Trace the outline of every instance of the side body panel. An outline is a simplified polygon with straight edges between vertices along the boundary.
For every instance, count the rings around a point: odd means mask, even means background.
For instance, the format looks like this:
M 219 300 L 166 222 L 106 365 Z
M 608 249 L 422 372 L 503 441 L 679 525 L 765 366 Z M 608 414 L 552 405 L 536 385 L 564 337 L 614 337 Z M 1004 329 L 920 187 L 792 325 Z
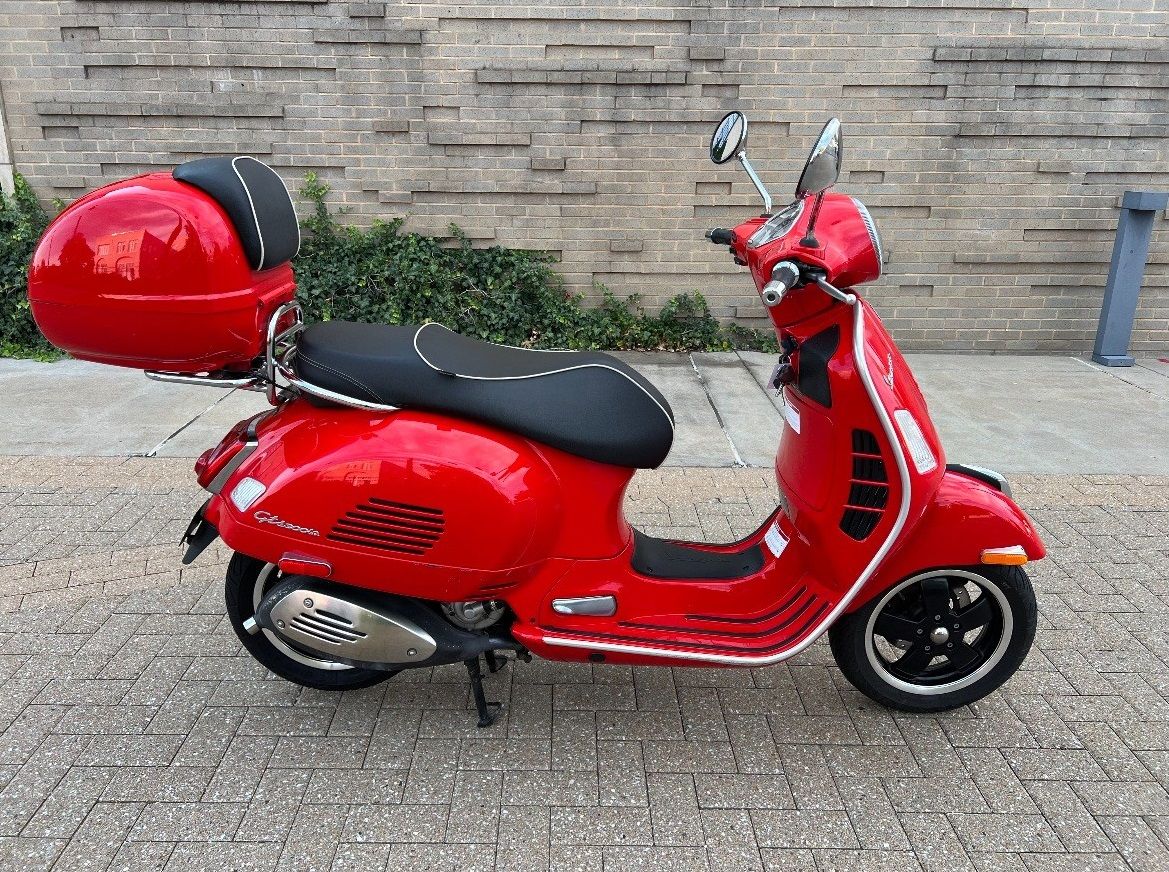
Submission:
M 631 470 L 586 461 L 488 427 L 424 412 L 373 413 L 354 409 L 322 408 L 297 399 L 266 420 L 259 430 L 260 445 L 209 504 L 207 515 L 230 547 L 273 563 L 288 553 L 317 558 L 331 565 L 334 580 L 408 596 L 447 601 L 497 596 L 530 577 L 550 557 L 593 559 L 615 556 L 627 547 L 632 535 L 619 510 Z M 237 509 L 228 495 L 245 475 L 265 485 L 265 493 L 243 512 Z
M 825 313 L 784 328 L 780 335 L 794 339 L 798 347 L 792 358 L 799 372 L 822 363 L 804 356 L 804 350 L 827 330 L 839 328 L 838 351 L 827 361 L 829 395 L 814 399 L 791 384 L 784 389 L 784 424 L 775 468 L 784 508 L 816 556 L 817 571 L 832 579 L 842 596 L 863 571 L 895 526 L 904 496 L 894 450 L 864 386 L 853 351 L 853 308 L 837 303 Z M 934 457 L 933 467 L 920 471 L 908 463 L 911 489 L 903 530 L 910 529 L 924 513 L 941 481 L 945 461 L 940 442 L 915 379 L 875 313 L 862 301 L 865 324 L 864 353 L 880 399 L 891 417 L 898 409 L 911 413 Z M 802 288 L 791 293 L 823 295 L 817 288 Z
M 608 650 L 602 655 L 600 646 L 564 647 L 547 642 L 549 637 L 623 646 L 646 646 L 721 656 L 781 651 L 805 638 L 832 603 L 836 592 L 806 564 L 809 554 L 789 521 L 777 513 L 752 535 L 737 543 L 707 549 L 734 552 L 760 547 L 763 560 L 760 570 L 750 575 L 732 580 L 659 578 L 641 575 L 630 566 L 631 550 L 604 561 L 554 561 L 546 577 L 552 585 L 527 584 L 508 600 L 518 617 L 512 633 L 534 653 L 555 659 L 602 659 L 617 663 L 657 663 L 680 662 L 668 656 L 656 657 Z M 618 604 L 613 616 L 559 614 L 553 606 L 554 599 L 612 595 Z M 766 536 L 781 547 L 774 549 L 764 542 Z

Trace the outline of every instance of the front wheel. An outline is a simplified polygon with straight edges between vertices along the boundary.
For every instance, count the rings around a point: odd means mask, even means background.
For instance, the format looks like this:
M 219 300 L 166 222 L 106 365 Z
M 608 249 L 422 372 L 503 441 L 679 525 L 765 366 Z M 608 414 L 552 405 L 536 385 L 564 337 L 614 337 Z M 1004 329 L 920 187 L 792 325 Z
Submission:
M 946 710 L 974 702 L 998 688 L 1015 673 L 1031 648 L 1037 626 L 1037 605 L 1027 574 L 1017 567 L 981 566 L 968 568 L 933 570 L 907 579 L 852 613 L 841 617 L 829 630 L 830 645 L 839 668 L 858 690 L 882 704 L 907 711 L 930 712 Z

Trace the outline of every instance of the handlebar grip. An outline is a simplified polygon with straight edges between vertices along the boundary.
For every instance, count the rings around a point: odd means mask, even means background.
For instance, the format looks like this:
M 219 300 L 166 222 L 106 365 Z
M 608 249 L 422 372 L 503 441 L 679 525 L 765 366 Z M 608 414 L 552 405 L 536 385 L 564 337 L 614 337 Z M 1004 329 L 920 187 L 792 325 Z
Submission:
M 714 228 L 706 232 L 706 236 L 712 243 L 722 245 L 731 245 L 735 240 L 733 230 L 725 228 Z
M 781 301 L 783 297 L 800 279 L 800 270 L 797 265 L 789 261 L 782 261 L 773 268 L 771 281 L 766 284 L 761 292 L 762 299 L 767 306 L 775 306 Z

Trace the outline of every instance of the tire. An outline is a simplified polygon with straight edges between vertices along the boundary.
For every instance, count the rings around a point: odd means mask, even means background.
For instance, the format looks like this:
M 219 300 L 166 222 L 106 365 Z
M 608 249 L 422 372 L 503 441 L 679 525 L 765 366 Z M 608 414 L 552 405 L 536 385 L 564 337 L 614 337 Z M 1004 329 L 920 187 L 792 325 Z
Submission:
M 1037 625 L 1037 605 L 1029 578 L 1019 567 L 981 566 L 929 571 L 902 581 L 851 614 L 844 615 L 828 631 L 835 662 L 849 681 L 866 696 L 889 707 L 912 712 L 939 712 L 975 702 L 997 689 L 1016 672 L 1032 646 Z
M 278 676 L 299 685 L 321 690 L 342 691 L 369 687 L 391 678 L 397 672 L 365 669 L 322 659 L 295 649 L 266 629 L 250 635 L 243 627 L 244 622 L 255 615 L 256 605 L 263 593 L 279 579 L 279 572 L 274 566 L 236 552 L 229 563 L 225 583 L 226 610 L 234 631 L 244 646 L 255 659 Z

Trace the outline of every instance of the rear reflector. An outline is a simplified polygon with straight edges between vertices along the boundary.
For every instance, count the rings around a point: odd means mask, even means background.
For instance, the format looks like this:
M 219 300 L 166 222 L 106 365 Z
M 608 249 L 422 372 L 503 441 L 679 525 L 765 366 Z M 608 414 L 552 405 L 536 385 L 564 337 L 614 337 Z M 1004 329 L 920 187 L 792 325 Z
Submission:
M 287 553 L 278 562 L 278 568 L 284 575 L 303 575 L 324 578 L 328 578 L 332 572 L 332 567 L 330 563 L 321 559 L 299 554 Z
M 984 550 L 981 555 L 982 564 L 999 565 L 1009 565 L 1014 566 L 1026 564 L 1030 560 L 1022 546 L 1016 545 L 1007 547 L 988 549 Z

